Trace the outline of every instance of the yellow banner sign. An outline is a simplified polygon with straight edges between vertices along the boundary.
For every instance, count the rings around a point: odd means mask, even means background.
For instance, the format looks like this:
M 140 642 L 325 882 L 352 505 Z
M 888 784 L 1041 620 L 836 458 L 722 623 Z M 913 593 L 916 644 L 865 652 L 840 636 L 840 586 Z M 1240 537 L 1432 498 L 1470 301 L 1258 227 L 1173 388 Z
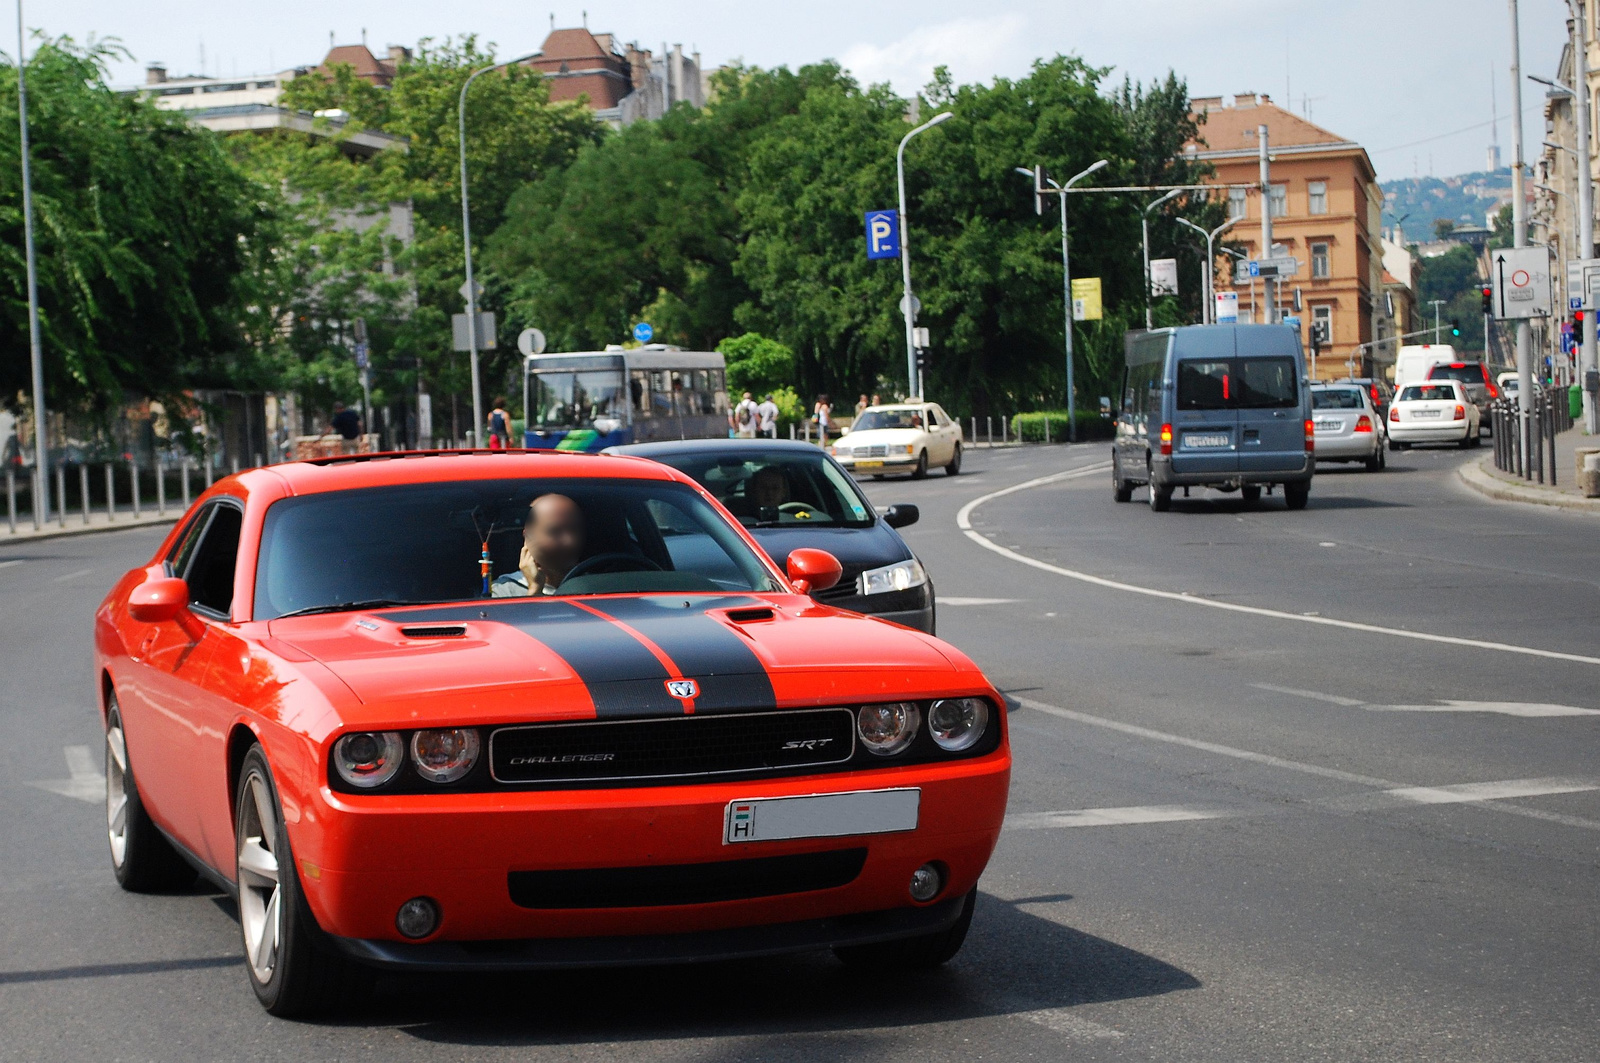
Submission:
M 1071 290 L 1073 309 L 1073 319 L 1079 321 L 1103 319 L 1102 291 L 1101 277 L 1075 278 L 1071 280 Z

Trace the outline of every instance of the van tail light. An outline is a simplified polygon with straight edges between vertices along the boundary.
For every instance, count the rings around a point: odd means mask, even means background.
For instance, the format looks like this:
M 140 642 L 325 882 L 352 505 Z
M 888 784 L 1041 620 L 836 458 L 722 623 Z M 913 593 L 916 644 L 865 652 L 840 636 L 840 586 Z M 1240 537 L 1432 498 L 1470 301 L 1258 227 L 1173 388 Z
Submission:
M 1497 399 L 1499 396 L 1499 390 L 1496 384 L 1486 381 L 1487 394 L 1490 399 Z
M 1464 406 L 1460 404 L 1455 406 L 1453 419 L 1457 420 L 1461 420 L 1465 418 Z
M 1169 456 L 1172 454 L 1173 434 L 1172 425 L 1170 423 L 1162 425 L 1160 433 L 1160 454 L 1164 456 Z
M 1305 443 L 1305 450 L 1310 453 L 1314 448 L 1314 421 L 1311 419 L 1306 419 L 1304 423 Z
M 1399 422 L 1400 419 L 1398 406 L 1391 406 L 1389 413 L 1389 420 L 1392 422 Z
M 1371 433 L 1373 430 L 1373 425 L 1371 419 L 1366 414 L 1359 417 L 1354 429 L 1355 433 Z

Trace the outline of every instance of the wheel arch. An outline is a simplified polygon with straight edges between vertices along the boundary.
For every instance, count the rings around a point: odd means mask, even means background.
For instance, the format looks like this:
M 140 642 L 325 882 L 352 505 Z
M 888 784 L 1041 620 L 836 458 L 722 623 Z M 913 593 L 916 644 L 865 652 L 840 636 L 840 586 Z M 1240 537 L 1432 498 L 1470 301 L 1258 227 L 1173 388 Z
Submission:
M 99 678 L 100 679 L 99 688 L 100 693 L 99 708 L 103 726 L 108 721 L 110 705 L 115 693 L 114 683 L 109 668 L 102 667 Z
M 227 788 L 230 823 L 237 814 L 237 793 L 244 760 L 251 748 L 262 743 L 259 735 L 245 722 L 241 721 L 235 723 L 228 735 L 226 746 L 227 780 Z

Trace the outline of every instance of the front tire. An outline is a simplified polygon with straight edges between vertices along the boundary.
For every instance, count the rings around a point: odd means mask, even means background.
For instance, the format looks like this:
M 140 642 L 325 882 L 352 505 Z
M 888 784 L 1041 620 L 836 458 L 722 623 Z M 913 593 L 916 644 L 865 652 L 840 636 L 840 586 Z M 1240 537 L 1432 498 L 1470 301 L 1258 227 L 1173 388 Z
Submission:
M 941 931 L 916 937 L 864 945 L 842 946 L 833 950 L 837 958 L 848 966 L 879 972 L 925 970 L 938 967 L 952 959 L 962 947 L 972 919 L 977 892 L 975 888 L 966 895 L 961 914 L 955 924 Z
M 961 470 L 962 454 L 962 449 L 959 443 L 955 447 L 951 461 L 945 467 L 945 471 L 948 476 L 955 476 L 959 474 Z
M 364 994 L 371 984 L 371 973 L 336 954 L 317 925 L 302 894 L 273 777 L 264 753 L 257 745 L 247 753 L 242 766 L 235 804 L 236 863 L 239 918 L 249 981 L 260 1003 L 271 1014 L 284 1018 L 303 1017 L 325 1012 Z
M 1310 481 L 1284 483 L 1284 492 L 1286 504 L 1289 510 L 1302 510 L 1306 507 L 1309 497 Z
M 927 452 L 925 449 L 919 452 L 916 465 L 911 475 L 913 479 L 925 479 L 928 473 L 928 463 Z
M 105 759 L 107 827 L 114 875 L 122 889 L 132 892 L 150 892 L 180 889 L 192 885 L 197 873 L 158 829 L 143 805 L 128 758 L 126 739 L 119 707 L 113 693 L 107 712 Z

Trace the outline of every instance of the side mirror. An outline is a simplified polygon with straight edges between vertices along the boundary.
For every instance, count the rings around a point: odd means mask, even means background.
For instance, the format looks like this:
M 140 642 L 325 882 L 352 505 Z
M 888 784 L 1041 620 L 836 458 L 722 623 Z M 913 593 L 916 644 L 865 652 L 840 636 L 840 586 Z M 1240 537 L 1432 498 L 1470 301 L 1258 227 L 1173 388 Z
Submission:
M 181 579 L 168 577 L 149 580 L 134 589 L 129 596 L 129 612 L 135 620 L 146 623 L 157 623 L 174 619 L 188 609 L 189 593 L 186 582 Z
M 809 594 L 834 587 L 842 579 L 843 569 L 838 559 L 826 551 L 812 548 L 798 548 L 790 552 L 787 561 L 787 573 L 796 593 Z
M 884 522 L 893 528 L 902 528 L 916 523 L 920 517 L 919 507 L 914 504 L 896 504 L 888 507 L 882 515 Z

